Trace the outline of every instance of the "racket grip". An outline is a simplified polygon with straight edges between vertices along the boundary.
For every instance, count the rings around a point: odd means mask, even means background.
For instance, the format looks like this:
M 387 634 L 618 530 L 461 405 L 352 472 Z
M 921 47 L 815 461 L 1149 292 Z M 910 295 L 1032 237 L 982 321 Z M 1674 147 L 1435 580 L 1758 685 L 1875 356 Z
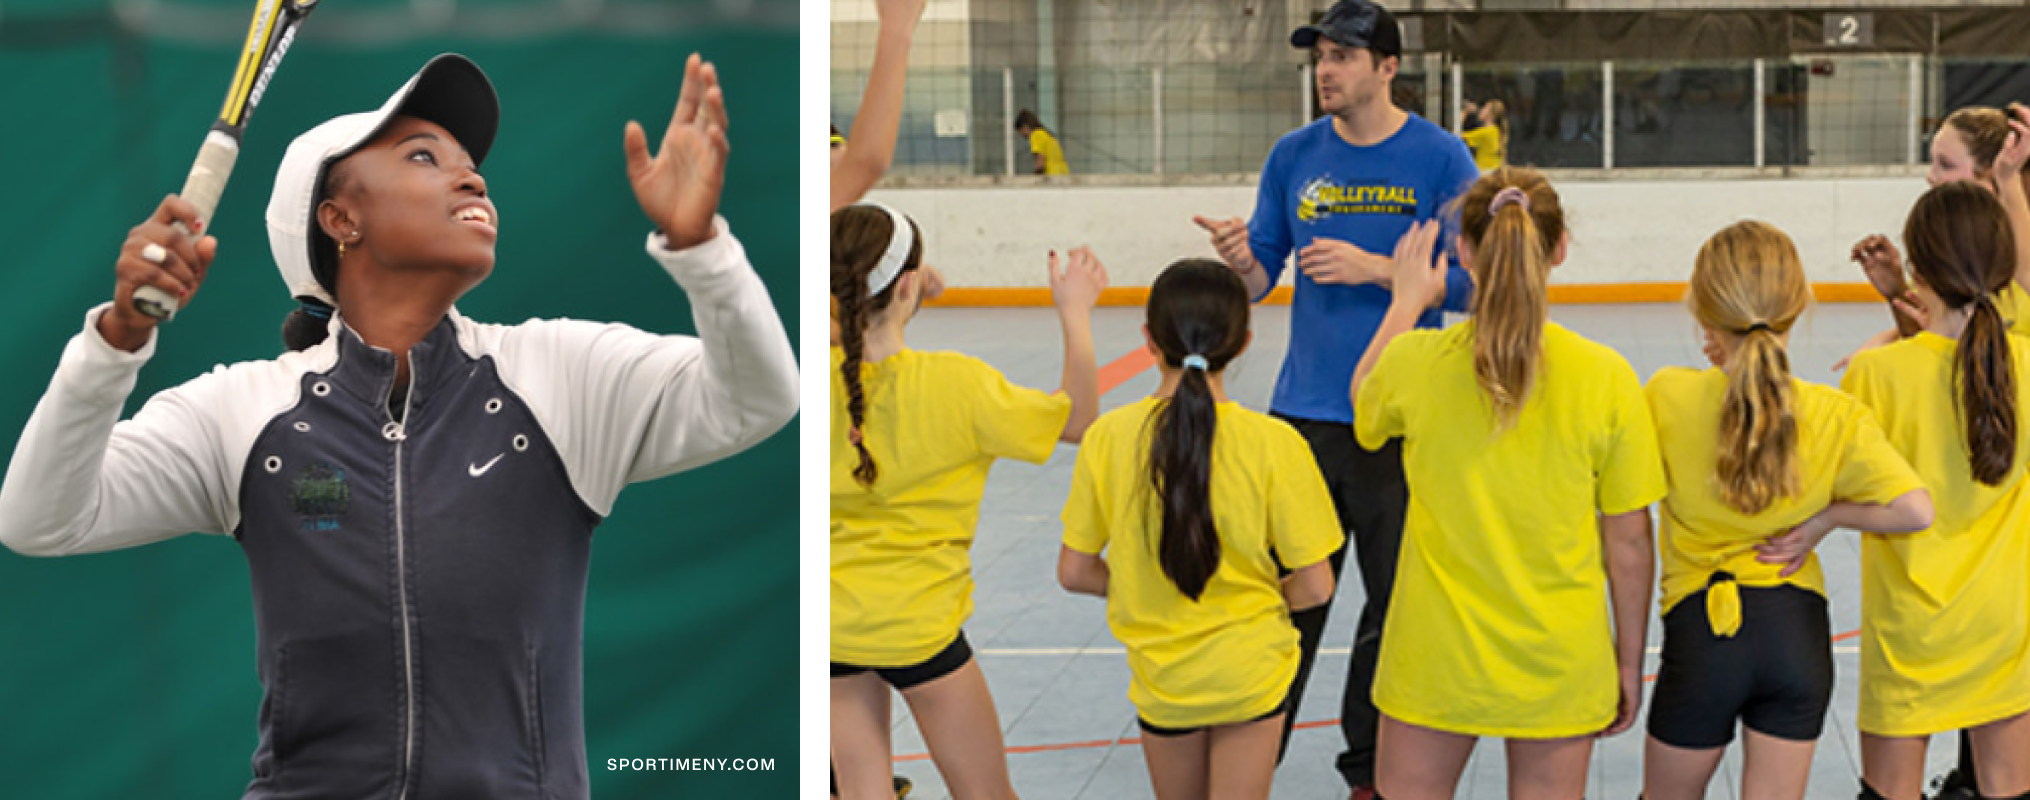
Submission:
M 214 129 L 207 135 L 179 196 L 196 207 L 199 225 L 209 222 L 217 206 L 237 157 L 239 149 L 238 143 L 232 136 Z M 154 286 L 136 287 L 133 297 L 133 306 L 140 312 L 161 321 L 172 321 L 181 304 L 166 292 Z M 179 233 L 190 236 L 191 232 L 180 220 L 172 223 Z

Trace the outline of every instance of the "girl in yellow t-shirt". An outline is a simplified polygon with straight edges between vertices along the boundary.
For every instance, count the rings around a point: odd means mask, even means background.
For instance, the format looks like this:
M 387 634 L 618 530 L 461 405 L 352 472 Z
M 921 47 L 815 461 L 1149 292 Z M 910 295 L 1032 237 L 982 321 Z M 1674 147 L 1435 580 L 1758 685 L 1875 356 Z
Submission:
M 960 629 L 972 608 L 969 553 L 988 470 L 998 457 L 1043 462 L 1059 441 L 1077 442 L 1097 413 L 1098 385 L 1089 316 L 1106 279 L 1103 267 L 1084 249 L 1073 252 L 1064 271 L 1050 258 L 1050 283 L 1062 323 L 1065 348 L 1064 397 L 1013 385 L 986 363 L 956 353 L 911 351 L 904 343 L 904 327 L 918 309 L 923 288 L 921 238 L 909 218 L 886 206 L 867 204 L 842 208 L 831 217 L 831 291 L 839 326 L 839 346 L 832 350 L 830 481 L 831 621 L 831 746 L 843 799 L 893 798 L 889 719 L 891 686 L 909 703 L 940 772 L 957 798 L 1013 798 L 997 718 L 985 680 Z
M 1478 106 L 1468 103 L 1464 110 L 1466 114 L 1475 118 L 1479 124 L 1473 128 L 1465 131 L 1460 135 L 1473 156 L 1476 166 L 1484 172 L 1503 167 L 1506 162 L 1506 151 L 1509 139 L 1508 125 L 1504 104 L 1498 100 L 1490 100 Z
M 1699 249 L 1688 295 L 1689 308 L 1716 350 L 1718 368 L 1700 370 L 1666 366 L 1646 386 L 1670 491 L 1660 506 L 1663 640 L 1661 667 L 1648 714 L 1643 795 L 1650 800 L 1700 800 L 1738 724 L 1745 730 L 1742 797 L 1802 798 L 1832 691 L 1834 674 L 1824 578 L 1813 548 L 1836 526 L 1880 532 L 1912 532 L 1932 524 L 1930 499 L 1917 475 L 1889 443 L 1869 409 L 1838 390 L 1793 379 L 1785 350 L 1787 334 L 1811 300 L 1804 271 L 1790 237 L 1767 223 L 1746 220 L 1719 231 Z
M 1859 722 L 1865 795 L 1913 800 L 1921 795 L 1926 746 L 1930 734 L 1968 727 L 1981 797 L 2016 797 L 2030 790 L 2030 631 L 2030 496 L 2023 466 L 2030 451 L 2030 340 L 2008 334 L 1993 295 L 2012 280 L 2015 249 L 2007 214 L 1992 192 L 1970 182 L 1953 182 L 1931 189 L 1917 201 L 1903 230 L 1926 329 L 1897 343 L 1855 355 L 1842 386 L 1874 410 L 1891 442 L 1919 473 L 1932 493 L 1938 516 L 1931 528 L 1909 536 L 1864 535 L 1862 543 L 1863 622 Z
M 1068 590 L 1107 597 L 1110 628 L 1127 650 L 1148 767 L 1158 799 L 1269 796 L 1289 690 L 1299 663 L 1298 635 L 1289 612 L 1322 604 L 1334 590 L 1328 558 L 1344 541 L 1326 486 L 1304 439 L 1289 424 L 1230 402 L 1223 391 L 1222 370 L 1249 344 L 1249 299 L 1242 279 L 1218 261 L 1187 259 L 1167 267 L 1151 288 L 1144 331 L 1150 351 L 1158 356 L 1162 381 L 1152 397 L 1103 415 L 1085 435 L 1066 508 L 1058 579 Z
M 1416 226 L 1396 247 L 1392 304 L 1352 379 L 1357 439 L 1371 450 L 1400 435 L 1410 499 L 1392 604 L 1383 634 L 1373 699 L 1381 712 L 1377 792 L 1393 800 L 1449 799 L 1478 736 L 1505 737 L 1511 797 L 1567 799 L 1583 795 L 1593 740 L 1631 727 L 1640 703 L 1642 660 L 1654 560 L 1647 507 L 1665 494 L 1665 479 L 1647 406 L 1634 371 L 1620 355 L 1548 321 L 1547 271 L 1563 259 L 1567 239 L 1558 195 L 1539 172 L 1511 167 L 1483 175 L 1460 200 L 1459 253 L 1475 279 L 1472 320 L 1446 329 L 1410 332 L 1416 318 L 1440 298 L 1444 261 L 1433 260 L 1437 223 Z
M 2030 335 L 2030 175 L 2023 168 L 2030 156 L 2030 108 L 2012 102 L 2006 109 L 1972 105 L 1956 110 L 1945 119 L 1930 145 L 1931 163 L 1925 179 L 1931 188 L 1955 181 L 1973 181 L 1995 193 L 2008 212 L 2016 243 L 2015 279 L 1998 292 L 1997 307 L 2015 334 Z M 1851 259 L 1860 265 L 1872 285 L 1889 303 L 1898 328 L 1877 335 L 1862 346 L 1864 350 L 1912 335 L 1924 327 L 1920 309 L 1909 295 L 1901 256 L 1886 235 L 1865 236 L 1851 251 Z
M 1069 175 L 1069 169 L 1062 148 L 1057 139 L 1041 122 L 1034 112 L 1024 109 L 1019 113 L 1014 125 L 1015 130 L 1025 141 L 1032 155 L 1032 173 L 1040 175 Z

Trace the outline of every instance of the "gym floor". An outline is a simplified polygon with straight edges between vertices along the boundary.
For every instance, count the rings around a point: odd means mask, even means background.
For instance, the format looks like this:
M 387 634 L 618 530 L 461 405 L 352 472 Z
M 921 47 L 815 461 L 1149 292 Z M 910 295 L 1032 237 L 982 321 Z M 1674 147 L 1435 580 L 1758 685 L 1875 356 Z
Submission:
M 1104 600 L 1066 593 L 1054 580 L 1062 507 L 1077 451 L 1062 445 L 1045 465 L 1001 462 L 987 485 L 973 556 L 977 610 L 965 629 L 990 683 L 1008 748 L 1008 763 L 1017 793 L 1031 800 L 1153 798 L 1127 689 L 1129 678 L 1122 650 L 1106 628 Z M 1331 763 L 1343 745 L 1337 722 L 1353 626 L 1364 595 L 1351 570 L 1338 591 L 1320 661 L 1304 697 L 1287 757 L 1277 772 L 1273 799 L 1346 797 L 1346 789 Z M 1055 313 L 1049 309 L 932 309 L 923 311 L 908 331 L 912 348 L 956 350 L 982 358 L 1022 385 L 1051 389 L 1059 383 L 1062 355 Z M 1853 633 L 1859 626 L 1858 541 L 1850 532 L 1836 532 L 1819 547 L 1829 581 L 1837 681 L 1833 704 L 1813 765 L 1808 797 L 1847 800 L 1858 791 L 1859 752 L 1854 720 L 1859 656 Z M 1678 304 L 1553 306 L 1552 320 L 1619 351 L 1644 379 L 1664 365 L 1704 366 L 1695 324 Z M 1809 381 L 1838 384 L 1832 365 L 1870 335 L 1888 327 L 1886 311 L 1878 305 L 1830 304 L 1815 307 L 1793 331 L 1790 350 L 1795 375 Z M 1101 308 L 1093 319 L 1106 410 L 1143 398 L 1157 385 L 1157 373 L 1142 356 L 1141 308 Z M 1253 347 L 1227 371 L 1230 396 L 1251 408 L 1265 411 L 1289 333 L 1287 306 L 1255 308 Z M 1632 800 L 1640 790 L 1643 726 L 1599 743 L 1594 752 L 1587 797 Z M 895 772 L 915 782 L 911 800 L 949 798 L 906 706 L 897 696 L 894 732 Z M 1506 796 L 1501 743 L 1482 741 L 1462 778 L 1459 797 L 1492 800 Z M 1740 792 L 1739 744 L 1731 748 L 1709 787 L 1708 798 L 1736 798 Z M 1953 736 L 1938 736 L 1930 750 L 1930 775 L 1943 774 L 1957 754 Z M 1651 620 L 1648 675 L 1655 671 L 1660 623 Z

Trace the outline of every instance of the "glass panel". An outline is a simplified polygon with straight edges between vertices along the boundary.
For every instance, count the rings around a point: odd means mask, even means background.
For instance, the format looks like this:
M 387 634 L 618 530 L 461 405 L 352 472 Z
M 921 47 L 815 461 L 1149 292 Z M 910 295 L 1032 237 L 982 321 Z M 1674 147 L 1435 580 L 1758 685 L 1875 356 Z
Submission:
M 1765 61 L 1765 166 L 1803 166 L 1810 162 L 1805 140 L 1805 91 L 1809 77 L 1803 65 L 1779 61 Z
M 1044 127 L 1057 135 L 1072 174 L 1145 174 L 1153 171 L 1154 104 L 1152 71 L 1148 68 L 1059 69 L 1062 120 L 1051 120 L 1047 113 L 1041 114 Z M 1021 148 L 1018 141 L 1018 159 L 1022 157 Z
M 1906 163 L 1909 132 L 1910 57 L 1901 55 L 1855 55 L 1798 59 L 1804 66 L 1804 121 L 1805 163 L 1815 166 L 1832 165 L 1878 165 Z
M 1251 66 L 1233 67 L 1205 64 L 1165 67 L 1163 73 L 1164 154 L 1163 171 L 1167 174 L 1258 173 L 1275 142 L 1285 133 L 1301 124 L 1301 91 L 1297 66 Z
M 1463 70 L 1463 99 L 1480 103 L 1492 99 L 1502 100 L 1508 109 L 1509 131 L 1508 163 L 1543 168 L 1600 168 L 1602 161 L 1601 126 L 1602 75 L 1598 63 L 1512 65 L 1476 67 L 1469 64 Z
M 1615 166 L 1620 167 L 1673 167 L 1752 166 L 1754 162 L 1753 62 L 1685 63 L 1615 62 Z

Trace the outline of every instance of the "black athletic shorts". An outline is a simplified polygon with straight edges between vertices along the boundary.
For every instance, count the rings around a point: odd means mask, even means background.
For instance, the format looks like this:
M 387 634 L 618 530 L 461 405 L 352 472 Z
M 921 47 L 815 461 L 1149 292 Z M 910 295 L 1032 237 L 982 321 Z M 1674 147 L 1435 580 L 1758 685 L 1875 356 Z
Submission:
M 1188 728 L 1167 728 L 1155 725 L 1138 715 L 1137 721 L 1141 729 L 1148 735 L 1160 737 L 1178 737 L 1190 735 L 1205 730 L 1210 726 L 1204 726 Z M 1287 693 L 1284 700 L 1269 712 L 1237 724 L 1243 724 L 1261 721 L 1286 712 L 1289 706 L 1289 701 Z
M 1788 740 L 1810 741 L 1819 737 L 1832 693 L 1834 675 L 1826 599 L 1816 593 L 1788 585 L 1764 588 L 1740 587 L 1742 624 L 1735 637 L 1715 637 L 1708 620 L 1705 590 L 1686 597 L 1665 615 L 1662 661 L 1648 716 L 1648 733 L 1668 745 L 1691 749 L 1721 748 L 1732 741 L 1736 722 L 1759 733 Z
M 894 668 L 873 668 L 830 662 L 831 678 L 849 677 L 872 671 L 898 691 L 905 690 L 945 676 L 959 669 L 972 660 L 973 653 L 962 631 L 954 642 L 926 661 L 913 666 Z

